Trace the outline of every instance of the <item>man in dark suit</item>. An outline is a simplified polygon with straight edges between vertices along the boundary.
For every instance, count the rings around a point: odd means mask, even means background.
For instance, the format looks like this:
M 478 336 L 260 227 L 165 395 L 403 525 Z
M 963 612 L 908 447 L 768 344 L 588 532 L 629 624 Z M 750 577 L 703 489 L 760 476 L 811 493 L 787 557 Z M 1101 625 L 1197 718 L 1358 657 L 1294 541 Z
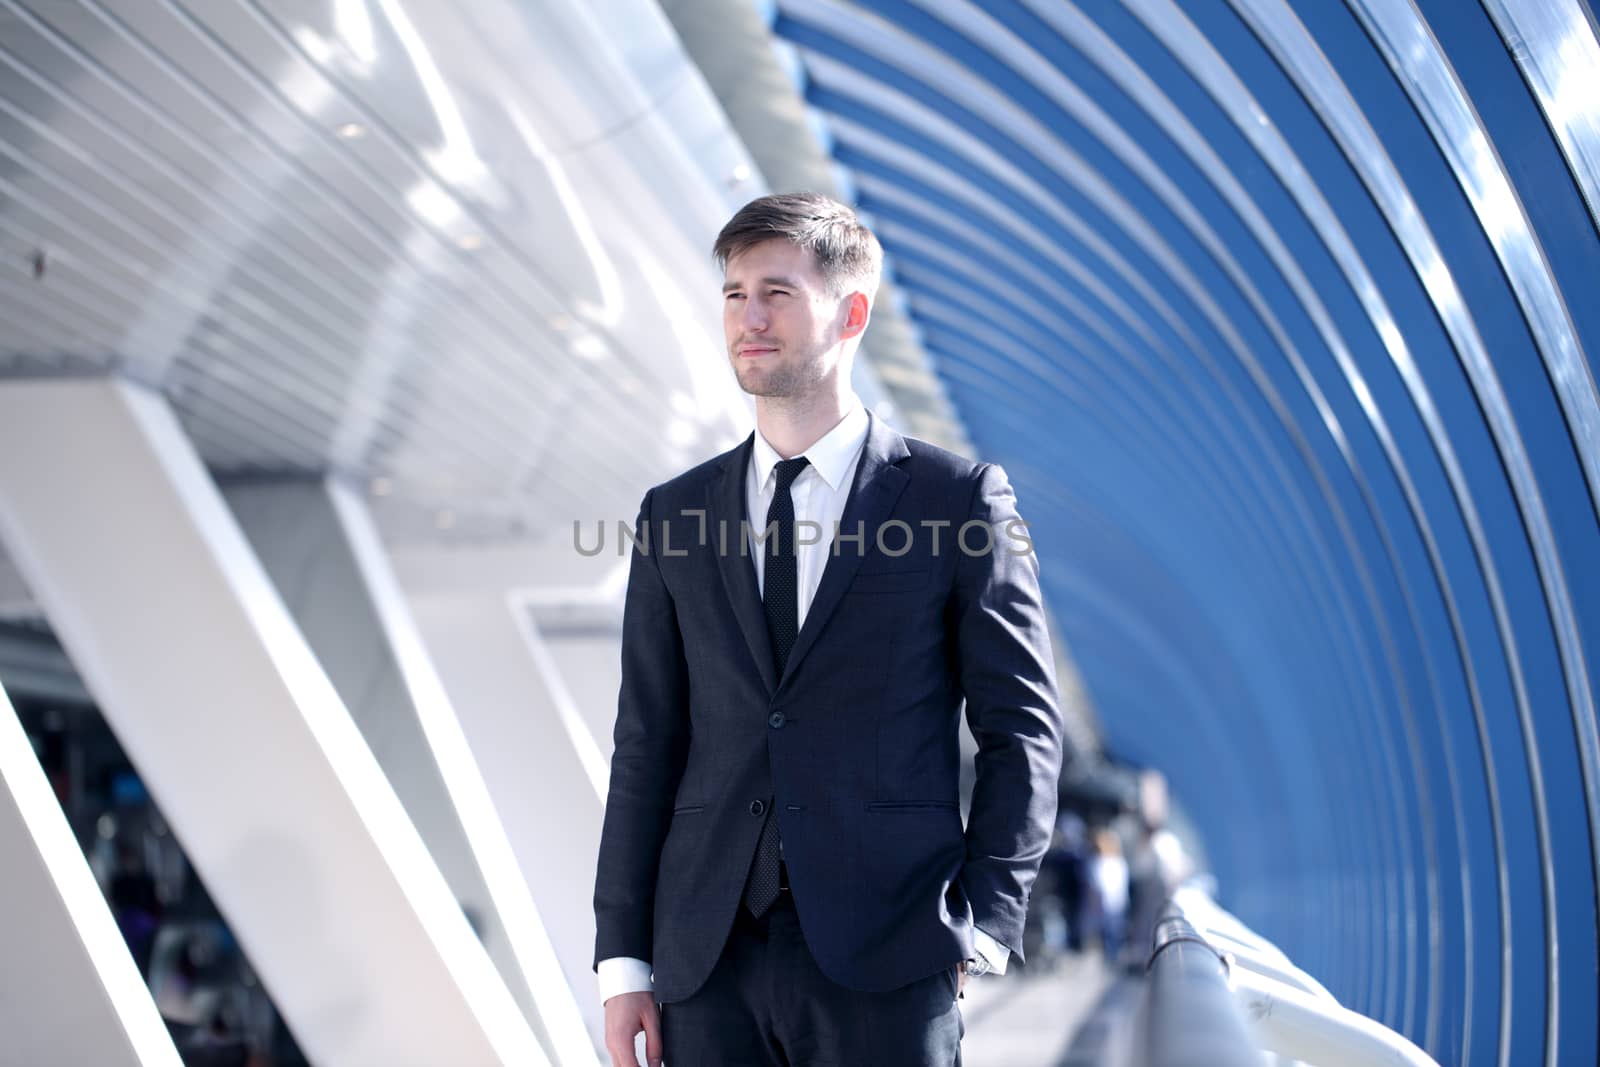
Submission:
M 1001 969 L 1020 951 L 1027 899 L 1052 832 L 1061 759 L 1061 729 L 1035 557 L 1004 472 L 900 435 L 863 408 L 850 387 L 850 366 L 869 318 L 882 264 L 879 243 L 846 206 L 811 193 L 754 200 L 729 221 L 714 246 L 725 273 L 723 325 L 739 385 L 756 398 L 757 432 L 737 447 L 647 492 L 641 506 L 625 606 L 621 689 L 596 888 L 597 960 L 613 1067 L 635 1064 L 635 1035 L 645 1032 L 647 1059 L 674 1067 L 769 1064 L 881 1067 L 959 1064 L 962 1027 L 956 1001 L 967 974 Z M 979 747 L 970 815 L 963 828 L 958 798 L 961 702 Z

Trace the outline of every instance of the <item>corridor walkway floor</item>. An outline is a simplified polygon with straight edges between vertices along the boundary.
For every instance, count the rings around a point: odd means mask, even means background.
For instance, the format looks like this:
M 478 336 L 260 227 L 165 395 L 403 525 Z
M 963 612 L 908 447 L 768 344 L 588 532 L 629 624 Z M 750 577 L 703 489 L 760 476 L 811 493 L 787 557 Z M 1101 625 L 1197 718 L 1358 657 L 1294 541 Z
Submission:
M 1098 953 L 1068 957 L 1052 970 L 970 980 L 962 1006 L 967 1032 L 962 1044 L 964 1067 L 1059 1067 L 1066 1058 L 1075 1034 L 1117 976 L 1104 965 Z

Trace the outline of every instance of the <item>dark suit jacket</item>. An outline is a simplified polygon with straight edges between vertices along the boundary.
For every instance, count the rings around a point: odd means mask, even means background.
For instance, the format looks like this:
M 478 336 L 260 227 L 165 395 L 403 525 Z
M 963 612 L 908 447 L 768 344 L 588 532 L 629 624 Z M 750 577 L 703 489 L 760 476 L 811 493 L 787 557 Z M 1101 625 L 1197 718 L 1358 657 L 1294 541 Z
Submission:
M 665 1003 L 690 997 L 708 977 L 732 927 L 767 805 L 775 804 L 794 901 L 807 944 L 825 975 L 863 992 L 895 989 L 971 956 L 973 923 L 1021 956 L 1024 909 L 1054 824 L 1062 737 L 1051 652 L 1040 600 L 1037 563 L 1016 520 L 1015 497 L 1003 472 L 896 433 L 874 415 L 840 525 L 846 536 L 865 528 L 864 546 L 842 538 L 829 559 L 781 680 L 776 676 L 761 599 L 741 528 L 752 439 L 645 494 L 636 533 L 650 532 L 649 552 L 634 551 L 626 598 L 620 696 L 595 895 L 598 960 L 625 955 L 653 962 L 656 996 Z M 959 717 L 963 699 L 978 747 L 976 787 L 965 829 L 959 807 Z M 956 533 L 969 520 L 968 554 L 955 544 Z

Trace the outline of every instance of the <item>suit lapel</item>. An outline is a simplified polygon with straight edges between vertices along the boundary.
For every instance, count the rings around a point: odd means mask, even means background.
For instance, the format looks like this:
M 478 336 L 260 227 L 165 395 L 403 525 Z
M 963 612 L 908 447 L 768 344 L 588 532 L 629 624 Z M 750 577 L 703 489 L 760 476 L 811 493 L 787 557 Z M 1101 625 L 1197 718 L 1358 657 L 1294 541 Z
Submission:
M 793 677 L 800 662 L 812 646 L 850 584 L 866 553 L 875 543 L 878 528 L 887 519 L 909 480 L 909 475 L 896 464 L 909 456 L 903 437 L 869 411 L 869 427 L 855 479 L 840 521 L 840 531 L 852 535 L 860 528 L 865 530 L 865 540 L 859 548 L 853 541 L 835 555 L 831 550 L 816 594 L 812 601 L 786 665 L 785 679 Z M 757 623 L 765 640 L 765 613 L 757 612 Z
M 770 638 L 755 576 L 753 562 L 749 557 L 744 525 L 748 520 L 746 493 L 746 474 L 753 446 L 753 435 L 725 457 L 720 474 L 708 487 L 709 537 L 712 542 L 724 588 L 733 608 L 738 624 L 769 694 L 776 692 L 777 684 Z M 724 529 L 728 531 L 725 545 L 719 533 Z

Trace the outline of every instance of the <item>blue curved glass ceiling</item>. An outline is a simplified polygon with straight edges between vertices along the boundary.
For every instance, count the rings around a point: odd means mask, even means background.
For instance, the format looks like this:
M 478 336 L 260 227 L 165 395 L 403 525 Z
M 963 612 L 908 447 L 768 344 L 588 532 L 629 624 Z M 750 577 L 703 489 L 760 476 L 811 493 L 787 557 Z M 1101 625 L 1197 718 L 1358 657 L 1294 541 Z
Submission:
M 803 56 L 807 93 L 883 242 L 922 339 L 982 455 L 1008 467 L 1036 532 L 1048 595 L 1118 755 L 1164 769 L 1204 831 L 1229 904 L 1353 1007 L 1405 1032 L 1444 1063 L 1595 1063 L 1600 764 L 1593 674 L 1600 664 L 1600 402 L 1592 355 L 1600 344 L 1600 54 L 1593 18 L 1578 0 L 874 0 L 778 0 L 773 30 Z

